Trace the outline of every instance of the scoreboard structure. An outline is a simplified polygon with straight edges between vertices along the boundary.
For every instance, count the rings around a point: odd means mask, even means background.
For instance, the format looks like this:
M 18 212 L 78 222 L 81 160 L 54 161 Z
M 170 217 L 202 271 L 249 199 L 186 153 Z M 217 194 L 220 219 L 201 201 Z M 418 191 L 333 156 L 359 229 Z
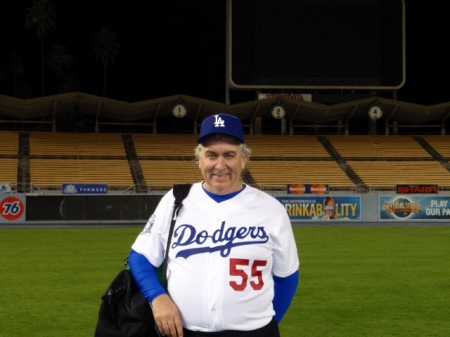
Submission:
M 405 0 L 252 0 L 240 1 L 227 0 L 227 83 L 230 88 L 239 90 L 286 89 L 343 89 L 396 90 L 404 85 L 406 76 L 405 53 Z

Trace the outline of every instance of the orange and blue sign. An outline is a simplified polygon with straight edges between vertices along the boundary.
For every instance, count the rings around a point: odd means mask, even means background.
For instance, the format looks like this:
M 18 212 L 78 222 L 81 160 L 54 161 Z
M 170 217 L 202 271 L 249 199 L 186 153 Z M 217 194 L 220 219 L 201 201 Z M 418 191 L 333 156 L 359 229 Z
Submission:
M 290 194 L 328 194 L 329 192 L 329 185 L 323 184 L 288 184 L 287 187 L 287 193 Z

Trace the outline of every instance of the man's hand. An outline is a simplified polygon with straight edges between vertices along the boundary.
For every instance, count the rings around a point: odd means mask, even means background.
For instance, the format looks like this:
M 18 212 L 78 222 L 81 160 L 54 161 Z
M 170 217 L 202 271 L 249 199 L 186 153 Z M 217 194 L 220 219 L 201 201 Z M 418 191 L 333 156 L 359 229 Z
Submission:
M 166 293 L 155 298 L 152 302 L 152 307 L 154 318 L 160 333 L 162 336 L 175 337 L 183 337 L 183 329 L 179 312 L 177 307 L 170 297 Z

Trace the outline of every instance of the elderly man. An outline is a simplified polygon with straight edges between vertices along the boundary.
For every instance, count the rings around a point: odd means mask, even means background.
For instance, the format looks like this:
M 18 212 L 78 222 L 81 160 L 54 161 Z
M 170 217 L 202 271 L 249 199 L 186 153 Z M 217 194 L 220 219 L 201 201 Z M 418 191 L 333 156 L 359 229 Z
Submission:
M 299 259 L 290 221 L 284 207 L 274 198 L 268 194 L 243 183 L 241 179 L 241 174 L 249 159 L 251 151 L 246 145 L 242 125 L 239 119 L 229 114 L 220 113 L 206 118 L 202 123 L 195 153 L 204 180 L 193 184 L 176 221 L 170 246 L 167 273 L 168 284 L 166 290 L 159 281 L 155 269 L 163 263 L 174 199 L 171 191 L 163 197 L 141 233 L 133 244 L 129 259 L 130 269 L 143 294 L 151 304 L 159 333 L 166 336 L 179 337 L 216 336 L 279 337 L 278 324 L 286 312 L 294 296 L 299 281 Z

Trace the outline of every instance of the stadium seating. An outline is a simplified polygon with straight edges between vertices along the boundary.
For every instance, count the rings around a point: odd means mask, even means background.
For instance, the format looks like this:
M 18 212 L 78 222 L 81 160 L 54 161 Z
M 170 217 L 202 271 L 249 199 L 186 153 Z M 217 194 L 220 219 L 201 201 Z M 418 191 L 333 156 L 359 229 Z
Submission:
M 332 135 L 327 137 L 333 147 L 346 162 L 349 166 L 358 176 L 363 184 L 370 190 L 394 190 L 397 184 L 437 184 L 446 188 L 450 187 L 450 172 L 436 160 L 433 157 L 430 153 L 411 136 L 407 136 L 393 135 L 389 136 L 379 135 L 358 135 L 352 136 Z
M 112 133 L 75 133 L 53 132 L 30 132 L 29 139 L 29 152 L 30 158 L 29 163 L 30 183 L 40 189 L 59 189 L 62 183 L 103 183 L 114 189 L 126 189 L 134 184 L 121 135 Z
M 249 160 L 248 169 L 258 186 L 262 189 L 276 189 L 285 190 L 287 184 L 328 184 L 334 188 L 347 189 L 351 189 L 354 184 L 339 167 L 336 162 L 320 160 L 314 161 L 284 160 L 280 160 L 276 161 L 272 160 Z
M 14 190 L 17 180 L 18 164 L 19 132 L 13 131 L 1 131 L 0 134 L 0 183 L 7 183 L 11 184 Z
M 145 177 L 147 185 L 152 189 L 162 189 L 164 190 L 169 188 L 176 183 L 190 183 L 200 181 L 203 179 L 197 163 L 193 160 L 151 160 L 141 159 L 140 164 L 142 172 Z
M 89 184 L 100 183 L 105 184 L 116 189 L 120 188 L 124 190 L 133 185 L 133 180 L 130 173 L 130 169 L 127 160 L 104 159 L 66 159 L 54 158 L 36 159 L 30 158 L 30 182 L 40 189 L 57 189 L 63 183 L 91 183 Z
M 317 137 L 298 135 L 269 135 L 254 134 L 250 135 L 245 135 L 246 144 L 252 149 L 252 158 L 289 158 L 293 159 L 310 158 L 330 158 L 329 153 L 324 148 L 318 140 Z
M 438 135 L 427 135 L 421 137 L 426 141 L 444 158 L 448 160 L 450 160 L 450 137 L 446 136 Z
M 19 140 L 19 132 L 13 131 L 1 131 L 0 134 L 0 155 L 1 157 L 12 156 L 16 156 L 16 158 L 18 154 Z
M 198 136 L 193 134 L 143 134 L 133 133 L 132 137 L 137 156 L 141 158 L 144 157 L 189 157 L 194 158 L 194 150 Z
M 417 136 L 351 135 L 328 135 L 324 137 L 301 135 L 248 135 L 245 140 L 253 152 L 243 179 L 248 183 L 262 189 L 285 190 L 287 184 L 328 184 L 332 190 L 353 190 L 356 184 L 364 186 L 369 190 L 394 190 L 396 184 L 437 184 L 441 189 L 450 190 L 449 160 L 450 156 L 450 136 L 432 135 Z M 42 189 L 60 189 L 62 183 L 104 183 L 114 190 L 126 190 L 139 184 L 151 190 L 166 190 L 174 184 L 199 181 L 202 177 L 194 157 L 197 135 L 192 134 L 94 133 L 42 132 L 35 131 L 27 133 L 0 131 L 0 182 L 18 183 L 18 173 L 28 173 L 29 184 Z M 25 134 L 27 142 L 19 141 Z
M 74 156 L 79 157 L 84 156 L 107 157 L 121 157 L 125 158 L 126 155 L 121 135 L 116 133 L 77 133 L 55 132 L 30 132 L 30 156 Z
M 1 158 L 0 163 L 0 182 L 3 183 L 9 183 L 15 185 L 17 180 L 17 175 L 18 159 L 16 158 Z
M 433 161 L 348 161 L 348 163 L 369 188 L 377 190 L 384 189 L 393 189 L 398 184 L 436 184 L 440 186 L 450 187 L 450 173 L 441 165 L 437 162 Z
M 391 136 L 379 135 L 327 135 L 327 138 L 340 155 L 345 158 L 409 158 L 413 157 L 418 158 L 432 158 L 411 136 L 407 136 L 389 135 Z

